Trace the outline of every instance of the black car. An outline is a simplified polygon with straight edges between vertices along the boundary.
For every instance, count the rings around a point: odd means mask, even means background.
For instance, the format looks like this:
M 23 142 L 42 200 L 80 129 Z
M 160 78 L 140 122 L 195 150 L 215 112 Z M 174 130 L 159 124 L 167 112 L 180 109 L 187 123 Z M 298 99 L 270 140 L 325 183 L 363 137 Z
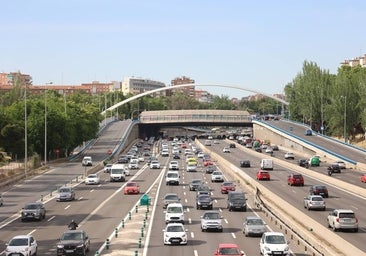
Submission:
M 309 167 L 309 160 L 307 159 L 299 159 L 298 162 L 299 166 L 307 168 Z
M 215 171 L 217 170 L 215 166 L 216 165 L 208 165 L 206 169 L 206 174 L 211 174 Z
M 310 185 L 309 191 L 309 195 L 321 195 L 323 197 L 328 198 L 329 196 L 327 188 L 325 185 L 312 185 L 311 187 Z
M 334 164 L 329 165 L 327 169 L 330 171 L 332 171 L 333 173 L 337 172 L 335 173 L 341 173 L 341 169 L 338 163 L 334 163 Z
M 240 167 L 251 167 L 250 161 L 248 160 L 244 160 L 240 161 Z
M 180 159 L 180 156 L 178 154 L 174 154 L 173 157 L 173 159 Z
M 72 255 L 85 256 L 86 254 L 89 250 L 90 246 L 90 241 L 88 236 L 86 232 L 81 230 L 70 230 L 63 233 L 57 244 L 57 256 Z
M 232 148 L 236 148 L 236 147 L 235 143 L 230 143 L 229 147 Z
M 262 153 L 262 149 L 259 147 L 254 147 L 254 150 L 257 152 Z
M 194 179 L 190 182 L 189 186 L 189 190 L 192 191 L 196 191 L 199 186 L 202 185 L 202 180 L 198 179 Z
M 213 201 L 210 195 L 208 194 L 202 194 L 196 197 L 196 209 L 213 209 Z

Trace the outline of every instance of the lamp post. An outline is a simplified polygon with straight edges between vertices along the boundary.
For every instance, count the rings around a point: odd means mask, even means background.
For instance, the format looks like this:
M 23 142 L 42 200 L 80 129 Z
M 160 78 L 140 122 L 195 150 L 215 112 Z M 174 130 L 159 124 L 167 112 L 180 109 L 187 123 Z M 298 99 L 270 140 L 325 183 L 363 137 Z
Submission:
M 24 125 L 25 133 L 24 137 L 25 145 L 25 149 L 24 166 L 24 170 L 25 178 L 27 178 L 27 167 L 28 155 L 27 148 L 28 144 L 27 137 L 27 85 L 25 85 L 25 91 L 24 95 L 25 99 L 24 116 L 25 123 Z
M 45 122 L 44 137 L 45 137 L 44 144 L 44 165 L 48 164 L 47 163 L 47 85 L 51 85 L 53 83 L 51 82 L 45 84 L 45 93 L 44 91 L 45 103 L 44 102 L 45 111 L 44 109 L 45 114 L 44 118 Z
M 342 96 L 344 97 L 344 139 L 346 144 L 347 142 L 347 135 L 346 128 L 347 112 L 347 108 L 346 106 L 347 100 L 346 96 Z

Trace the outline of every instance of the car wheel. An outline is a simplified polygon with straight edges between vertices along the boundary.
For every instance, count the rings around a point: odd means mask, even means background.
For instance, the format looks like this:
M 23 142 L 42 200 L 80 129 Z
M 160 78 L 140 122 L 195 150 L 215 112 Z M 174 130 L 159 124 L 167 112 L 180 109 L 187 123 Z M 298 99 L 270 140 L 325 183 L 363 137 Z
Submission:
M 354 231 L 356 234 L 358 232 L 358 228 L 355 228 Z
M 332 228 L 334 232 L 337 232 L 338 230 L 335 226 L 334 222 L 333 224 L 333 227 Z

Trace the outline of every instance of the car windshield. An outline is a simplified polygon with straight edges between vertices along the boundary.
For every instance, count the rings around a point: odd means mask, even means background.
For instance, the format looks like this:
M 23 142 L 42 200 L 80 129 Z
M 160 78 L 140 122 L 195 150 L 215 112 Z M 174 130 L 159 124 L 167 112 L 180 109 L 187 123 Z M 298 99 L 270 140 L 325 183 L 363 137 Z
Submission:
M 312 197 L 312 201 L 323 201 L 323 197 Z
M 9 242 L 9 246 L 27 246 L 28 244 L 28 238 L 16 238 L 18 239 L 13 239 Z
M 208 195 L 203 194 L 205 195 L 200 195 L 199 198 L 199 200 L 206 201 L 211 200 L 211 197 Z
M 61 236 L 61 240 L 82 240 L 82 233 L 78 232 L 76 233 L 64 233 L 62 237 Z
M 219 249 L 219 255 L 238 255 L 240 254 L 237 248 L 223 248 Z
M 87 177 L 90 178 L 96 178 L 98 176 L 94 174 L 91 174 Z
M 302 175 L 293 175 L 293 178 L 298 179 L 302 179 Z
M 178 226 L 179 225 L 175 226 L 168 226 L 167 228 L 167 232 L 183 232 L 184 230 L 182 226 Z
M 40 207 L 36 204 L 29 204 L 25 206 L 25 209 L 36 209 Z
M 223 186 L 233 186 L 233 183 L 229 182 L 225 182 L 224 181 Z
M 263 225 L 263 221 L 260 219 L 251 219 L 247 220 L 247 225 Z
M 285 240 L 284 236 L 278 235 L 271 235 L 266 237 L 266 243 L 271 244 L 284 244 L 286 243 Z
M 182 208 L 180 207 L 169 207 L 168 209 L 168 213 L 182 213 Z
M 219 219 L 220 217 L 219 213 L 207 213 L 204 215 L 204 219 Z
M 58 191 L 62 193 L 66 193 L 70 192 L 70 189 L 64 188 L 65 189 L 61 189 Z
M 176 195 L 166 195 L 165 198 L 167 200 L 178 200 L 178 196 Z
M 137 184 L 132 182 L 128 183 L 125 185 L 128 187 L 133 187 L 137 186 Z
M 192 180 L 192 182 L 190 183 L 195 184 L 201 184 L 202 183 L 201 180 Z

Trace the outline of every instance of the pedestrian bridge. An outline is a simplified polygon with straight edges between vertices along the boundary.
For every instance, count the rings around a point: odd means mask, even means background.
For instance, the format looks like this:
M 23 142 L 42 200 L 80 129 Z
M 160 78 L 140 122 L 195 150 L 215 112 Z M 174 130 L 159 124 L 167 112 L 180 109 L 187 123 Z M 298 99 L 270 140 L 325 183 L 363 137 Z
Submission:
M 193 124 L 208 124 L 213 125 L 211 124 L 223 125 L 223 124 L 235 126 L 249 126 L 252 124 L 252 120 L 251 116 L 248 111 L 230 110 L 205 110 L 199 109 L 197 110 L 170 110 L 148 111 L 141 112 L 139 116 L 139 120 L 141 124 L 168 124 L 172 125 Z

